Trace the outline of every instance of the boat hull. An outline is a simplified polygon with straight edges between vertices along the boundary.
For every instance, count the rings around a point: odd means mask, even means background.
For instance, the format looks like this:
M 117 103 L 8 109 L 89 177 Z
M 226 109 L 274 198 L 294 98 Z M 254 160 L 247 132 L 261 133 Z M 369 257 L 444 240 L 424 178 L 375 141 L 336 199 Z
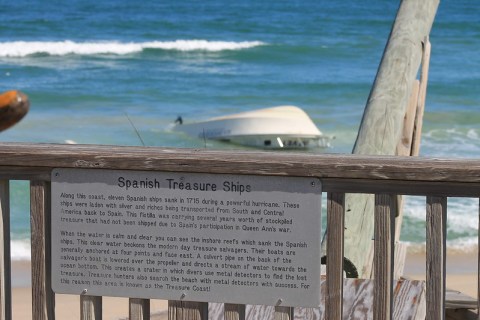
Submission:
M 186 124 L 180 124 L 175 126 L 174 130 L 183 132 L 201 139 L 207 139 L 223 141 L 252 147 L 271 148 L 275 149 L 288 148 L 297 149 L 315 147 L 329 147 L 329 138 L 323 135 L 304 111 L 296 107 L 290 106 L 263 109 L 215 118 L 201 122 Z
M 327 137 L 305 136 L 283 135 L 265 135 L 263 136 L 232 136 L 229 138 L 215 139 L 222 141 L 245 146 L 276 149 L 292 149 L 315 148 L 326 148 L 330 146 L 330 139 Z

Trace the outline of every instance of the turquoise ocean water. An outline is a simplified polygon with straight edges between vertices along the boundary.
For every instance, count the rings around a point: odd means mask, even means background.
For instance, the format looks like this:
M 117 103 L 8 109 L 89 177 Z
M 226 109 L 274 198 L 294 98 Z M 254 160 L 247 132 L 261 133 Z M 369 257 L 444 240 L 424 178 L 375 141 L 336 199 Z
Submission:
M 0 22 L 0 90 L 21 89 L 31 98 L 31 111 L 20 124 L 0 134 L 0 141 L 129 145 L 141 144 L 125 114 L 129 115 L 147 145 L 185 148 L 205 146 L 203 141 L 181 135 L 170 130 L 174 119 L 179 115 L 188 121 L 270 106 L 290 104 L 302 107 L 324 133 L 336 137 L 331 148 L 312 152 L 351 153 L 365 104 L 400 1 L 378 1 L 366 3 L 355 1 L 249 1 L 227 2 L 215 0 L 193 1 L 100 1 L 82 0 L 65 2 L 17 0 L 3 4 Z M 421 151 L 421 156 L 480 158 L 480 28 L 477 2 L 469 0 L 441 1 L 431 34 L 432 50 L 428 92 Z M 478 221 L 478 200 L 452 199 L 449 203 L 448 248 L 470 250 L 475 246 Z M 12 187 L 12 234 L 14 259 L 29 259 L 29 217 L 28 186 L 27 182 L 13 182 Z M 425 239 L 424 222 L 424 198 L 408 198 L 401 239 L 421 247 Z M 209 142 L 207 148 L 230 149 L 239 147 Z

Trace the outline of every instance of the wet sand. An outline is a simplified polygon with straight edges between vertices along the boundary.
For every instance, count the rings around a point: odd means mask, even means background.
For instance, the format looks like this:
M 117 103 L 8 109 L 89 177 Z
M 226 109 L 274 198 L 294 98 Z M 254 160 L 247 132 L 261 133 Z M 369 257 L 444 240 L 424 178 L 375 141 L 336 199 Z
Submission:
M 459 252 L 447 253 L 446 270 L 446 287 L 450 289 L 461 291 L 463 293 L 472 297 L 476 298 L 477 294 L 477 271 L 478 259 L 477 252 L 465 253 Z M 408 254 L 404 271 L 405 276 L 412 279 L 425 280 L 426 260 L 425 255 L 416 253 L 417 254 Z

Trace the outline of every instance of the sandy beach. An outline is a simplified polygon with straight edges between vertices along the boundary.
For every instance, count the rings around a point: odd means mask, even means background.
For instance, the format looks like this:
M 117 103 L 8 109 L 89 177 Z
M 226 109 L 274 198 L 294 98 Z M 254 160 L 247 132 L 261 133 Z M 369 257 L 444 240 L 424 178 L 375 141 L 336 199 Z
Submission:
M 12 265 L 12 304 L 13 302 L 12 315 L 13 319 L 23 320 L 32 319 L 31 311 L 32 299 L 30 283 L 31 283 L 30 269 L 30 265 L 29 261 L 15 261 Z M 80 319 L 80 296 L 57 294 L 55 296 L 55 310 L 57 319 Z M 128 302 L 128 298 L 103 297 L 102 301 L 103 313 L 103 319 L 108 320 L 128 319 L 129 306 Z M 151 300 L 151 314 L 156 316 L 151 318 L 160 320 L 167 310 L 168 306 L 168 302 L 163 300 Z
M 477 256 L 476 251 L 468 254 L 462 253 L 451 253 L 447 255 L 447 287 L 459 291 L 476 298 L 477 286 Z M 12 266 L 13 304 L 13 319 L 23 320 L 32 319 L 31 314 L 30 262 L 26 261 L 19 262 L 15 261 Z M 80 315 L 79 296 L 58 294 L 55 296 L 56 306 L 56 317 L 59 319 L 79 319 Z M 128 319 L 128 298 L 103 297 L 103 318 L 107 320 Z M 407 278 L 425 280 L 425 254 L 413 253 L 408 254 L 404 273 Z M 168 304 L 166 300 L 151 300 L 151 313 L 156 316 L 151 319 L 160 319 L 165 318 Z
M 17 319 L 21 320 L 32 319 L 31 312 L 31 288 L 13 288 L 13 319 Z M 56 312 L 56 319 L 80 319 L 79 296 L 66 295 L 60 294 L 55 296 Z M 128 319 L 128 298 L 121 298 L 103 297 L 103 319 L 108 320 Z M 159 300 L 151 300 L 151 311 L 152 315 L 156 315 L 155 319 L 161 319 L 160 317 L 167 309 L 167 301 Z
M 447 274 L 446 279 L 446 286 L 450 289 L 460 291 L 467 295 L 475 298 L 477 295 L 477 252 L 463 253 L 461 252 L 447 253 L 446 270 Z M 421 280 L 425 280 L 425 266 L 426 262 L 424 254 L 415 253 L 413 254 L 408 254 L 405 267 L 404 274 L 407 278 Z

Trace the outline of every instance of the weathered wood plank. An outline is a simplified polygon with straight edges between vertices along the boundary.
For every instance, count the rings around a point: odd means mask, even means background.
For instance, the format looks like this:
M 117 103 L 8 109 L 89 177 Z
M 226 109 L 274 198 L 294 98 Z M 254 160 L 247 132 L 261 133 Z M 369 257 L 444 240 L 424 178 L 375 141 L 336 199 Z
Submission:
M 408 245 L 404 243 L 395 241 L 394 246 L 393 275 L 393 279 L 397 280 L 403 277 L 403 273 L 405 265 L 405 261 L 407 250 Z M 372 266 L 368 274 L 371 275 L 367 278 L 374 279 L 374 271 Z M 373 256 L 373 246 L 374 240 L 372 240 L 372 249 L 370 253 Z M 396 224 L 397 220 L 395 220 L 395 233 L 397 229 Z M 373 257 L 369 259 L 373 262 Z
M 42 181 L 31 181 L 30 188 L 31 214 L 31 242 L 32 286 L 32 312 L 35 319 L 42 320 L 51 320 L 55 318 L 54 307 L 54 295 L 51 286 L 51 272 L 50 263 L 51 259 L 50 244 L 51 235 L 50 212 L 50 183 Z
M 375 283 L 374 298 L 374 319 L 379 320 L 388 320 L 392 318 L 393 305 L 392 304 L 393 290 L 392 286 L 393 282 L 393 254 L 394 250 L 393 246 L 394 234 L 394 219 L 393 196 L 386 194 L 379 194 L 375 196 L 375 204 L 374 217 L 375 221 L 374 226 L 374 279 Z
M 405 243 L 399 242 L 395 242 L 394 255 L 394 273 L 393 278 L 396 280 L 400 279 L 403 275 L 408 245 Z M 397 229 L 395 225 L 395 227 L 395 232 Z
M 8 166 L 6 170 L 0 166 L 0 180 L 4 179 L 5 180 L 35 180 L 50 181 L 51 177 L 51 170 L 48 168 L 40 168 L 18 167 Z
M 394 247 L 394 257 L 393 264 L 394 262 L 393 271 L 393 279 L 397 280 L 402 278 L 405 265 L 405 261 L 407 252 L 407 249 L 408 245 L 404 243 L 400 242 L 395 242 Z M 374 275 L 373 266 L 372 266 L 370 279 L 374 279 Z M 395 227 L 397 231 L 396 224 L 395 226 Z M 372 250 L 372 256 L 373 254 L 373 250 Z M 373 261 L 373 258 L 370 259 Z M 371 241 L 374 242 L 374 240 Z M 372 247 L 373 249 L 373 244 Z
M 180 172 L 197 172 L 227 174 L 244 174 L 317 177 L 323 179 L 365 179 L 380 182 L 386 180 L 419 182 L 428 181 L 456 183 L 480 183 L 480 161 L 475 159 L 440 159 L 412 157 L 324 154 L 287 153 L 273 152 L 221 151 L 189 149 L 177 149 L 133 147 L 121 147 L 38 144 L 12 143 L 0 143 L 0 175 L 11 175 L 11 170 L 21 171 L 23 169 L 35 170 L 36 174 L 49 174 L 52 168 L 84 168 L 169 171 Z
M 10 320 L 12 317 L 11 284 L 10 241 L 10 197 L 9 180 L 0 180 L 0 230 L 2 234 L 0 238 L 0 319 Z
M 208 312 L 209 320 L 224 320 L 225 314 L 225 312 L 224 303 L 208 303 Z
M 420 142 L 423 124 L 423 118 L 425 107 L 426 98 L 426 94 L 428 79 L 429 66 L 431 50 L 431 45 L 427 34 L 423 42 L 422 67 L 420 77 L 420 85 L 419 89 L 417 107 L 415 123 L 413 139 L 411 154 L 413 156 L 418 156 L 420 148 Z
M 294 308 L 290 307 L 277 306 L 275 307 L 274 320 L 293 320 L 294 318 Z
M 439 0 L 418 1 L 414 0 L 403 0 L 400 6 L 366 105 L 353 151 L 354 154 L 382 155 L 394 155 L 403 130 L 403 119 L 422 58 L 422 41 L 430 32 L 438 6 Z M 346 196 L 346 212 L 347 228 L 345 234 L 345 256 L 363 273 L 371 262 L 366 259 L 364 252 L 368 252 L 373 229 L 371 197 Z
M 224 304 L 224 319 L 227 320 L 245 320 L 245 313 L 246 305 L 238 304 Z
M 183 314 L 183 310 L 181 307 L 181 301 L 173 300 L 169 300 L 168 303 L 168 320 L 171 320 L 182 319 Z
M 412 144 L 414 140 L 414 136 L 415 120 L 418 119 L 416 116 L 419 93 L 420 84 L 420 80 L 415 80 L 412 87 L 412 92 L 408 104 L 404 118 L 403 123 L 403 128 L 400 140 L 398 141 L 395 154 L 401 156 L 410 156 L 412 153 Z M 418 144 L 420 140 L 416 140 Z
M 168 320 L 208 320 L 208 303 L 200 302 L 193 302 L 183 301 L 169 300 L 168 307 Z
M 129 301 L 129 319 L 132 320 L 146 320 L 150 319 L 150 300 L 148 299 L 144 299 L 130 298 Z
M 80 320 L 102 320 L 102 297 L 84 295 L 80 295 Z
M 425 319 L 425 282 L 423 281 L 402 279 L 394 282 L 393 301 L 393 319 L 398 320 L 416 320 Z M 373 296 L 375 281 L 366 279 L 357 279 L 345 278 L 343 285 L 344 296 L 343 311 L 343 319 L 373 319 Z M 326 314 L 326 306 L 323 302 L 318 308 L 294 308 L 294 320 L 330 320 Z M 274 311 L 275 307 L 271 306 L 248 305 L 246 309 L 246 319 L 251 320 L 270 320 L 274 319 Z M 325 277 L 321 277 L 320 284 L 321 295 L 325 297 L 327 288 Z M 218 317 L 219 313 L 215 312 L 216 315 L 209 319 L 216 320 L 222 320 Z M 221 304 L 215 304 L 214 310 L 217 310 Z
M 380 158 L 348 155 L 346 160 L 344 155 L 338 155 L 337 162 L 329 156 L 327 160 L 322 157 L 317 158 L 319 162 L 326 161 L 322 166 L 308 165 L 310 160 L 306 159 L 307 163 L 278 163 L 278 166 L 298 166 L 295 172 L 281 171 L 283 176 L 316 176 L 322 179 L 322 191 L 326 192 L 365 193 L 386 193 L 410 195 L 422 195 L 462 197 L 477 197 L 480 192 L 480 169 L 477 173 L 476 167 L 480 166 L 480 160 L 468 160 L 464 159 L 452 160 L 431 159 L 423 157 L 412 163 L 408 159 L 413 157 L 383 157 L 383 162 L 376 162 Z M 251 162 L 242 174 L 261 175 L 276 175 L 266 163 Z M 191 172 L 200 172 L 216 174 L 225 174 L 229 173 L 229 167 L 225 166 L 223 171 L 210 171 L 204 168 L 191 166 Z M 4 177 L 2 173 L 12 170 L 21 171 L 23 167 L 2 167 L 1 160 L 1 147 L 0 149 L 0 177 Z M 40 175 L 31 176 L 46 181 L 50 180 L 51 168 L 44 168 L 45 172 Z M 232 174 L 238 173 L 235 169 L 239 162 L 232 162 Z M 18 177 L 9 173 L 8 178 L 24 180 L 23 175 Z M 160 165 L 157 171 L 176 171 L 171 168 L 167 170 Z M 110 166 L 102 169 L 125 169 Z M 282 161 L 281 157 L 274 161 Z M 138 168 L 134 170 L 147 170 Z M 31 180 L 27 176 L 25 180 Z M 411 170 L 404 170 L 411 167 Z M 212 159 L 212 164 L 216 161 Z M 336 166 L 333 170 L 331 166 Z M 462 182 L 461 178 L 466 178 Z M 419 168 L 423 169 L 416 172 Z
M 343 241 L 344 235 L 344 211 L 345 195 L 342 193 L 328 193 L 327 198 L 327 226 L 328 230 L 327 235 L 327 280 L 326 284 L 327 288 L 326 301 L 326 314 L 328 319 L 335 320 L 342 320 L 343 282 L 343 261 L 344 245 Z
M 262 319 L 266 319 L 270 320 L 274 318 L 275 307 L 273 306 L 250 305 L 249 305 L 248 304 L 246 311 L 246 319 L 251 320 Z
M 411 155 L 412 151 L 412 147 L 414 132 L 415 120 L 418 120 L 416 116 L 418 97 L 420 82 L 416 80 L 413 85 L 411 94 L 404 119 L 403 124 L 403 129 L 402 133 L 401 138 L 397 145 L 396 155 L 405 156 Z M 402 195 L 396 195 L 397 206 L 396 219 L 395 224 L 396 228 L 395 233 L 395 240 L 398 242 L 400 239 L 401 230 L 403 219 L 403 207 L 404 201 Z M 419 144 L 421 140 L 417 139 L 414 143 Z
M 416 79 L 413 83 L 412 89 L 403 121 L 403 127 L 400 139 L 397 144 L 396 149 L 396 155 L 403 156 L 417 155 L 420 148 L 420 137 L 423 118 L 423 111 L 425 103 L 426 91 L 426 84 L 428 80 L 428 67 L 429 61 L 426 57 L 430 55 L 430 47 L 426 48 L 425 43 L 428 43 L 428 36 L 424 45 L 422 60 L 422 90 L 422 96 L 419 102 L 420 81 Z M 396 195 L 396 200 L 395 239 L 397 243 L 400 239 L 401 230 L 403 219 L 403 195 Z M 396 259 L 395 272 L 395 279 L 402 275 L 397 272 L 403 272 L 403 267 L 405 255 L 397 257 L 402 260 Z M 369 270 L 370 266 L 367 261 L 371 261 L 371 255 L 370 254 L 365 260 L 363 276 L 367 277 L 371 274 L 374 272 Z M 396 258 L 398 253 L 402 253 L 405 251 L 400 251 L 396 249 L 395 252 Z M 373 244 L 370 249 L 371 254 L 373 252 Z M 369 198 L 365 201 L 371 201 Z
M 406 319 L 417 320 L 424 320 L 426 315 L 425 302 L 425 285 L 424 281 L 401 279 L 394 281 L 393 302 L 393 309 L 392 318 L 396 320 L 402 320 Z
M 423 281 L 402 279 L 394 282 L 393 301 L 394 299 L 393 310 L 393 319 L 398 320 L 404 320 L 408 319 L 413 320 L 425 319 L 425 310 L 423 307 L 425 300 L 425 284 Z M 346 278 L 344 281 L 344 288 L 343 319 L 373 319 L 373 300 L 372 298 L 375 284 L 375 280 L 363 279 L 356 279 Z M 317 319 L 323 320 L 325 319 L 330 320 L 326 317 L 325 306 L 323 304 L 318 308 L 319 315 Z M 321 286 L 322 294 L 326 294 L 326 288 L 325 283 L 322 279 Z
M 446 225 L 447 197 L 427 197 L 426 224 L 427 228 L 426 249 L 427 260 L 426 263 L 426 277 L 427 287 L 426 296 L 427 320 L 440 320 L 445 319 L 445 285 L 446 241 Z
M 249 305 L 245 305 L 245 314 L 243 318 L 241 317 L 237 318 L 237 313 L 235 312 L 228 316 L 224 309 L 224 304 L 218 303 L 209 303 L 209 320 L 222 320 L 233 319 L 230 316 L 234 319 L 242 319 L 255 320 L 259 319 L 264 320 L 273 319 L 275 312 L 275 307 L 273 306 Z M 295 320 L 320 320 L 319 309 L 317 308 L 313 308 L 295 307 L 293 312 Z
M 294 309 L 294 319 L 297 320 L 320 320 L 319 308 L 309 308 L 297 307 L 295 308 Z
M 399 9 L 372 88 L 366 106 L 353 152 L 359 154 L 388 154 L 393 155 L 400 136 L 402 119 L 411 93 L 412 84 L 416 77 L 422 58 L 422 43 L 425 37 L 429 35 L 440 0 L 419 1 L 413 0 L 403 0 Z

